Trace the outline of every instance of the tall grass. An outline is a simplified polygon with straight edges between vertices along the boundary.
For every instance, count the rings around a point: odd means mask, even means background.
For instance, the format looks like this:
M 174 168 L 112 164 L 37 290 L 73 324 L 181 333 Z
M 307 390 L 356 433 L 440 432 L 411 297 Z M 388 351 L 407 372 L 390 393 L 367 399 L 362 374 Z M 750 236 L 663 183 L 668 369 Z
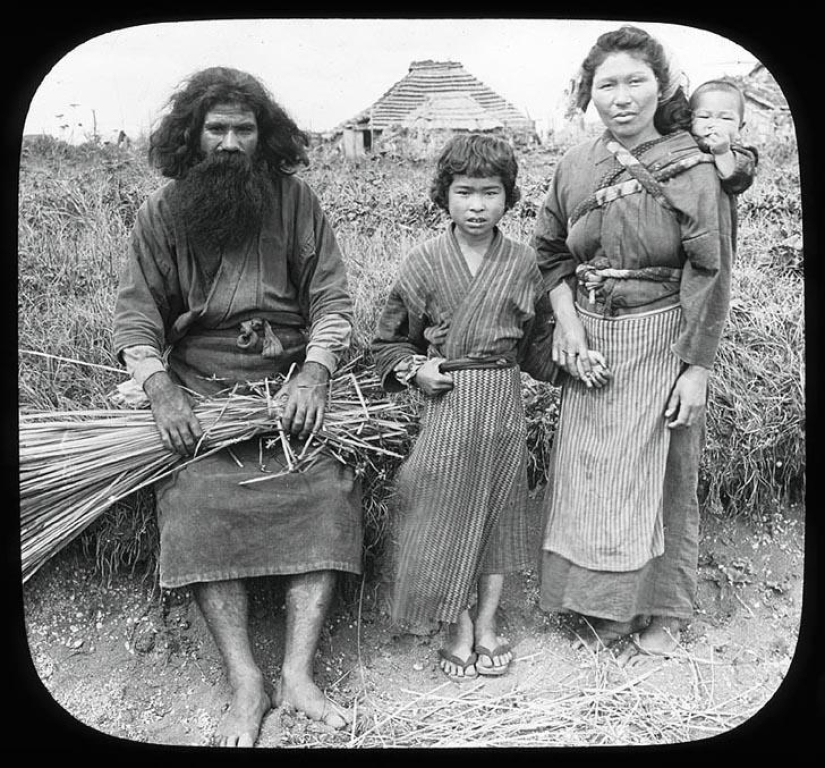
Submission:
M 765 516 L 778 506 L 803 492 L 805 477 L 805 369 L 804 260 L 800 174 L 796 147 L 790 142 L 777 142 L 760 148 L 759 171 L 754 185 L 738 199 L 739 230 L 738 249 L 733 273 L 731 311 L 712 380 L 708 416 L 708 437 L 702 473 L 708 499 L 730 511 L 756 517 Z
M 130 151 L 90 145 L 72 147 L 53 140 L 42 140 L 24 147 L 19 183 L 18 318 L 19 348 L 50 355 L 19 354 L 19 396 L 21 409 L 52 410 L 110 407 L 108 395 L 124 377 L 112 372 L 112 313 L 120 270 L 138 205 L 163 182 L 148 168 L 140 145 Z M 759 517 L 803 483 L 805 466 L 803 269 L 799 177 L 795 151 L 779 145 L 761 149 L 760 174 L 754 186 L 740 198 L 739 251 L 735 268 L 733 308 L 710 392 L 708 444 L 702 470 L 707 503 L 735 514 Z M 354 354 L 366 354 L 376 321 L 403 254 L 444 227 L 444 214 L 429 201 L 430 162 L 372 158 L 353 164 L 320 146 L 313 151 L 312 166 L 301 174 L 319 195 L 346 257 L 355 307 Z M 88 532 L 84 544 L 102 563 L 131 565 L 144 559 L 151 564 L 156 543 L 152 503 L 144 494 L 134 500 L 131 519 L 121 504 Z M 540 147 L 519 153 L 521 198 L 501 226 L 512 237 L 527 241 L 560 152 Z M 542 483 L 557 416 L 558 389 L 524 379 L 532 483 Z M 373 550 L 381 547 L 381 520 L 373 515 L 375 529 L 367 534 Z

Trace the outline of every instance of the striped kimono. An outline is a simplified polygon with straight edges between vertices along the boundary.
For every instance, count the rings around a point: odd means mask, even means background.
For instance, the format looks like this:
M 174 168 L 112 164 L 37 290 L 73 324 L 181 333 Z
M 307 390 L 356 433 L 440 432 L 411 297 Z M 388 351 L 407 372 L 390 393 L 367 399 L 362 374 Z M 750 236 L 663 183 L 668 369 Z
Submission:
M 693 138 L 679 131 L 637 148 L 626 165 L 608 148 L 609 134 L 574 147 L 561 160 L 538 218 L 533 242 L 548 292 L 565 280 L 571 287 L 590 348 L 603 352 L 615 376 L 603 389 L 588 389 L 577 380 L 566 379 L 545 500 L 546 521 L 541 568 L 541 607 L 549 611 L 567 610 L 604 619 L 627 622 L 640 614 L 689 618 L 693 612 L 698 549 L 698 468 L 704 437 L 704 420 L 688 429 L 667 430 L 664 412 L 674 384 L 687 363 L 711 368 L 727 314 L 732 251 L 730 206 L 710 158 L 700 157 Z M 588 276 L 611 275 L 595 290 L 584 287 Z M 632 167 L 639 160 L 645 164 L 638 179 Z M 659 179 L 659 185 L 649 183 L 649 175 Z
M 416 355 L 446 358 L 455 385 L 451 391 L 425 401 L 421 434 L 396 478 L 393 560 L 394 581 L 393 616 L 399 624 L 413 626 L 437 621 L 454 623 L 471 602 L 479 575 L 512 572 L 528 565 L 526 510 L 527 485 L 525 425 L 517 357 L 541 293 L 541 279 L 533 249 L 504 237 L 498 229 L 475 277 L 470 273 L 450 223 L 443 234 L 412 250 L 404 261 L 380 318 L 372 348 L 377 368 L 387 391 L 402 388 L 396 373 L 400 364 Z

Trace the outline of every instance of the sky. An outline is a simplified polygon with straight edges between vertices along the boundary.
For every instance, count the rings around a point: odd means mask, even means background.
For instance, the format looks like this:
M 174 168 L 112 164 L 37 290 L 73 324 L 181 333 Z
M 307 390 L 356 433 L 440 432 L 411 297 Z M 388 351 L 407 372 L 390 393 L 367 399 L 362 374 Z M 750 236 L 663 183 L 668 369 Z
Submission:
M 29 106 L 23 133 L 48 133 L 74 142 L 89 138 L 94 131 L 104 138 L 122 129 L 133 138 L 148 132 L 175 87 L 191 73 L 206 66 L 221 65 L 239 68 L 258 76 L 303 129 L 326 132 L 363 110 L 406 75 L 411 61 L 426 59 L 459 61 L 465 69 L 536 121 L 540 134 L 552 123 L 564 88 L 598 35 L 625 22 L 555 19 L 262 19 L 168 22 L 126 27 L 87 40 L 58 60 L 37 88 Z M 679 59 L 692 87 L 709 78 L 746 72 L 758 61 L 753 53 L 721 35 L 687 25 L 635 22 L 667 44 Z

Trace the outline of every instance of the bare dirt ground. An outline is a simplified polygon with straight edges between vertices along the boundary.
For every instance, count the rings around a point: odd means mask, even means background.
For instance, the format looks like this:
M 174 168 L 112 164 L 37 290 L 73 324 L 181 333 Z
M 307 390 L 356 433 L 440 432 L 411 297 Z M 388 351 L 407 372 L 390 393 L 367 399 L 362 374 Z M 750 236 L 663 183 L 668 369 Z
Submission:
M 506 676 L 459 684 L 448 681 L 438 668 L 439 633 L 422 636 L 393 633 L 371 586 L 335 603 L 316 662 L 317 681 L 335 701 L 355 708 L 356 726 L 338 733 L 294 713 L 272 710 L 264 721 L 257 747 L 389 747 L 630 744 L 688 742 L 727 732 L 757 714 L 782 686 L 797 646 L 802 603 L 805 512 L 795 505 L 767 526 L 704 515 L 697 608 L 678 656 L 668 660 L 649 657 L 622 669 L 609 652 L 595 653 L 571 648 L 573 620 L 539 611 L 535 571 L 510 579 L 502 602 L 501 631 L 513 644 L 516 660 Z M 188 591 L 159 595 L 137 576 L 122 572 L 106 584 L 89 562 L 70 552 L 56 556 L 24 588 L 24 611 L 30 659 L 47 696 L 86 729 L 131 742 L 165 745 L 207 745 L 226 702 L 227 689 L 215 648 Z M 252 631 L 259 663 L 272 680 L 278 676 L 283 634 L 282 594 L 277 580 L 259 579 L 251 584 Z

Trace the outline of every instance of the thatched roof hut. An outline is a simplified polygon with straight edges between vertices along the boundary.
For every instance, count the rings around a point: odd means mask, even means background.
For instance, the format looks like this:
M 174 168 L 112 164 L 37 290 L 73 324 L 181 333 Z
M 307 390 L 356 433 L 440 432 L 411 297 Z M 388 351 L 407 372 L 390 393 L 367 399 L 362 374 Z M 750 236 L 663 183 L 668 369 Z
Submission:
M 531 139 L 535 136 L 535 123 L 504 98 L 471 74 L 458 62 L 425 60 L 412 62 L 406 75 L 386 91 L 376 102 L 341 125 L 340 129 L 344 134 L 344 150 L 349 155 L 358 154 L 371 148 L 384 131 L 402 129 L 421 135 L 434 131 L 440 132 L 502 130 Z
M 449 130 L 488 131 L 505 127 L 505 123 L 493 114 L 483 109 L 470 95 L 454 92 L 428 96 L 425 101 L 406 116 L 403 123 L 404 127 L 427 130 Z
M 751 140 L 758 142 L 774 137 L 781 137 L 794 134 L 793 122 L 788 102 L 779 85 L 764 64 L 758 63 L 746 76 L 731 78 L 742 90 L 745 100 L 745 112 L 746 130 Z

